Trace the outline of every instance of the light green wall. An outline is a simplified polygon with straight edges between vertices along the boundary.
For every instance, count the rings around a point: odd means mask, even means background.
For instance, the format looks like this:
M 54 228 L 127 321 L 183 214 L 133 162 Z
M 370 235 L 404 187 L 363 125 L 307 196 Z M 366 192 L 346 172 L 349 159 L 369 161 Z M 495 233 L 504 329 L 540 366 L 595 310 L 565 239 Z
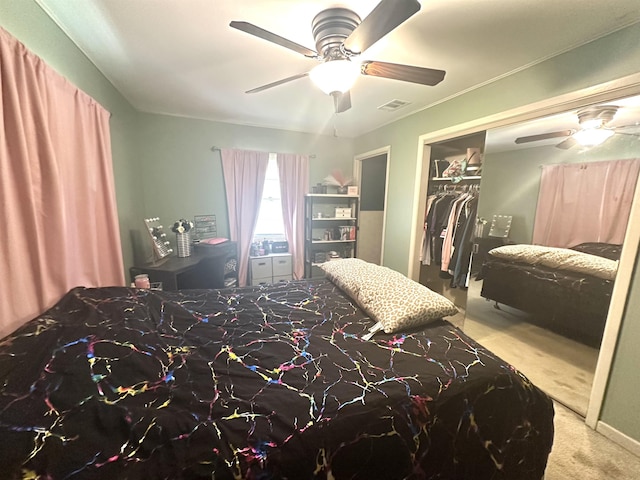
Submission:
M 130 266 L 133 256 L 132 237 L 139 235 L 141 218 L 154 213 L 166 219 L 196 213 L 209 208 L 219 211 L 221 203 L 219 162 L 209 149 L 212 145 L 317 154 L 311 168 L 311 184 L 319 181 L 334 168 L 349 164 L 354 153 L 363 153 L 391 144 L 388 212 L 385 245 L 385 263 L 392 268 L 407 272 L 418 141 L 420 135 L 638 72 L 640 68 L 640 25 L 635 25 L 594 42 L 360 137 L 354 142 L 265 129 L 257 129 L 151 115 L 138 115 L 39 8 L 33 0 L 0 0 L 0 25 L 26 44 L 33 51 L 112 112 L 111 127 L 115 180 L 125 264 Z M 638 356 L 635 340 L 640 332 L 640 324 L 632 313 L 639 311 L 640 283 L 636 275 L 630 291 L 631 298 L 623 323 L 623 339 L 615 359 L 610 390 L 608 390 L 602 420 L 633 438 L 640 440 L 640 426 L 637 419 L 629 420 L 637 409 L 640 376 L 636 375 Z M 211 185 L 198 179 L 197 188 L 190 185 L 188 193 L 176 187 L 184 177 L 193 182 L 193 168 L 199 166 L 212 175 Z
M 585 150 L 576 147 L 566 150 L 556 148 L 552 145 L 522 149 L 514 151 L 491 153 L 491 132 L 487 134 L 487 151 L 484 157 L 478 211 L 478 215 L 490 221 L 493 215 L 513 215 L 513 220 L 509 237 L 516 243 L 531 243 L 541 174 L 543 165 L 577 163 L 634 158 L 640 157 L 640 139 L 634 136 L 616 135 L 600 146 Z
M 640 24 L 636 24 L 620 31 L 531 67 L 376 130 L 356 139 L 356 154 L 391 145 L 388 210 L 384 257 L 386 265 L 407 274 L 409 264 L 412 218 L 411 206 L 414 198 L 414 178 L 417 164 L 418 136 L 564 94 L 632 74 L 640 71 L 640 49 L 637 42 L 640 37 Z
M 483 161 L 478 210 L 478 216 L 483 217 L 490 223 L 493 215 L 512 215 L 513 219 L 509 235 L 510 240 L 516 243 L 531 243 L 532 233 L 539 187 L 541 170 L 540 166 L 544 159 L 549 147 L 539 147 L 526 149 L 515 152 L 486 153 Z
M 337 169 L 348 175 L 352 174 L 354 153 L 352 140 L 328 136 L 320 136 L 281 130 L 252 127 L 159 115 L 141 114 L 137 137 L 141 146 L 140 153 L 143 174 L 141 184 L 144 194 L 147 216 L 159 216 L 165 225 L 184 217 L 190 218 L 199 214 L 215 214 L 218 227 L 218 236 L 229 237 L 229 229 L 220 153 L 211 147 L 238 148 L 276 153 L 294 153 L 310 155 L 310 185 L 321 182 L 328 174 Z
M 10 33 L 72 83 L 95 99 L 111 113 L 110 126 L 112 141 L 113 166 L 116 189 L 116 194 L 125 269 L 133 263 L 133 251 L 132 244 L 129 240 L 129 232 L 133 226 L 138 224 L 142 216 L 144 199 L 137 194 L 136 185 L 139 178 L 137 156 L 137 143 L 135 133 L 137 126 L 137 113 L 128 103 L 33 0 L 0 0 L 0 26 Z

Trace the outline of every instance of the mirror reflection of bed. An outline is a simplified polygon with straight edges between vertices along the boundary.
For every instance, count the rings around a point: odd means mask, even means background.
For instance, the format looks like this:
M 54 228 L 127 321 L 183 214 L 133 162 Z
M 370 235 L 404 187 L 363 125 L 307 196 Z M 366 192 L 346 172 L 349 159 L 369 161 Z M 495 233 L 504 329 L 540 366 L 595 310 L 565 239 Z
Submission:
M 514 138 L 558 130 L 551 127 L 550 121 L 557 125 L 575 116 L 575 111 L 511 126 L 487 130 L 486 135 L 477 216 L 490 220 L 493 215 L 513 216 L 508 238 L 490 238 L 486 227 L 483 237 L 474 242 L 480 251 L 472 261 L 471 273 L 466 290 L 460 288 L 454 295 L 465 298 L 457 304 L 465 308 L 464 331 L 520 370 L 556 400 L 582 415 L 586 414 L 617 263 L 628 218 L 628 211 L 602 201 L 599 209 L 587 205 L 587 201 L 612 198 L 623 203 L 632 199 L 636 183 L 640 142 L 638 123 L 640 119 L 640 98 L 610 102 L 621 106 L 614 120 L 617 124 L 636 125 L 628 134 L 615 134 L 600 146 L 586 148 L 575 145 L 570 149 L 556 148 L 563 138 L 515 144 Z M 505 243 L 507 253 L 513 245 L 534 245 L 561 248 L 561 260 L 578 264 L 595 256 L 597 267 L 607 271 L 593 279 L 591 271 L 579 273 L 568 271 L 565 263 L 542 267 L 538 265 L 513 273 L 515 259 L 496 259 L 486 253 Z M 562 177 L 565 184 L 553 187 L 564 191 L 563 196 L 538 198 L 544 171 L 546 185 Z M 577 190 L 578 182 L 569 170 L 581 170 L 587 181 L 582 192 Z M 562 217 L 572 200 L 582 205 L 573 216 Z M 596 194 L 598 182 L 608 182 L 608 190 Z M 544 276 L 542 284 L 522 278 Z M 421 269 L 421 281 L 426 278 Z

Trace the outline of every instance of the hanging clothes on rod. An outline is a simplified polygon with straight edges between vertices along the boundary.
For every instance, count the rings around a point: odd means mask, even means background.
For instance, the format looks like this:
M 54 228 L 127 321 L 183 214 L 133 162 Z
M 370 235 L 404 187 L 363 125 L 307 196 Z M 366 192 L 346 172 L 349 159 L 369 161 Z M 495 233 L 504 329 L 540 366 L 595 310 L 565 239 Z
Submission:
M 453 242 L 454 246 L 449 264 L 448 273 L 452 276 L 451 283 L 452 288 L 458 287 L 465 288 L 468 286 L 471 264 L 475 226 L 477 222 L 477 214 L 478 200 L 477 189 L 473 189 L 470 193 L 471 197 L 465 204 L 457 222 Z
M 454 187 L 440 185 L 436 193 L 428 196 L 422 241 L 421 260 L 422 265 L 437 265 L 440 270 L 440 277 L 450 279 L 452 287 L 466 287 L 472 248 L 472 239 L 477 211 L 477 185 L 458 185 Z
M 423 265 L 430 265 L 433 263 L 440 265 L 442 244 L 441 237 L 443 222 L 448 219 L 451 204 L 457 196 L 455 189 L 449 189 L 445 186 L 441 185 L 436 194 L 428 196 L 427 201 L 427 206 L 423 229 L 422 247 L 421 254 L 421 261 Z

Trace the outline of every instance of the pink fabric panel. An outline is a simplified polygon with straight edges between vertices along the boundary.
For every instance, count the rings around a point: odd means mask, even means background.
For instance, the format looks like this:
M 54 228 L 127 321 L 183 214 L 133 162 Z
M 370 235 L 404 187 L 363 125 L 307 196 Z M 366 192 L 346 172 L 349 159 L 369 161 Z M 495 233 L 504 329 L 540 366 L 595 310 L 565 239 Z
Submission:
M 5 227 L 0 249 L 1 276 L 0 281 L 0 335 L 6 334 L 52 305 L 68 290 L 79 285 L 90 287 L 125 284 L 114 188 L 109 127 L 109 113 L 88 96 L 71 84 L 4 30 L 0 29 L 0 126 L 3 133 L 0 137 L 0 218 Z
M 221 149 L 223 171 L 226 193 L 231 240 L 236 241 L 238 245 L 238 263 L 239 285 L 244 287 L 247 283 L 247 278 L 250 249 L 259 211 L 269 158 L 269 154 L 264 152 L 227 149 Z
M 278 154 L 277 158 L 280 183 L 283 214 L 286 235 L 293 261 L 293 279 L 304 279 L 304 234 L 305 210 L 304 196 L 308 191 L 309 164 L 307 156 L 291 154 Z
M 567 248 L 585 242 L 600 242 L 622 244 L 625 234 L 640 167 L 640 159 L 621 160 L 575 164 L 564 164 L 544 166 L 542 174 L 534 227 L 533 244 Z

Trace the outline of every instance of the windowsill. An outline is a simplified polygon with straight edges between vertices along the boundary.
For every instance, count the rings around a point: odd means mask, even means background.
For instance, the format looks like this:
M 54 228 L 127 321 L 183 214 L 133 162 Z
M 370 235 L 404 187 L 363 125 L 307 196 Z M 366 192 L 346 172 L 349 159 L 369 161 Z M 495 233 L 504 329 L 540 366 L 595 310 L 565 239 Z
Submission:
M 280 234 L 255 234 L 252 243 L 260 243 L 265 240 L 274 242 L 275 241 L 279 242 L 282 241 L 286 241 L 286 239 L 284 235 Z

